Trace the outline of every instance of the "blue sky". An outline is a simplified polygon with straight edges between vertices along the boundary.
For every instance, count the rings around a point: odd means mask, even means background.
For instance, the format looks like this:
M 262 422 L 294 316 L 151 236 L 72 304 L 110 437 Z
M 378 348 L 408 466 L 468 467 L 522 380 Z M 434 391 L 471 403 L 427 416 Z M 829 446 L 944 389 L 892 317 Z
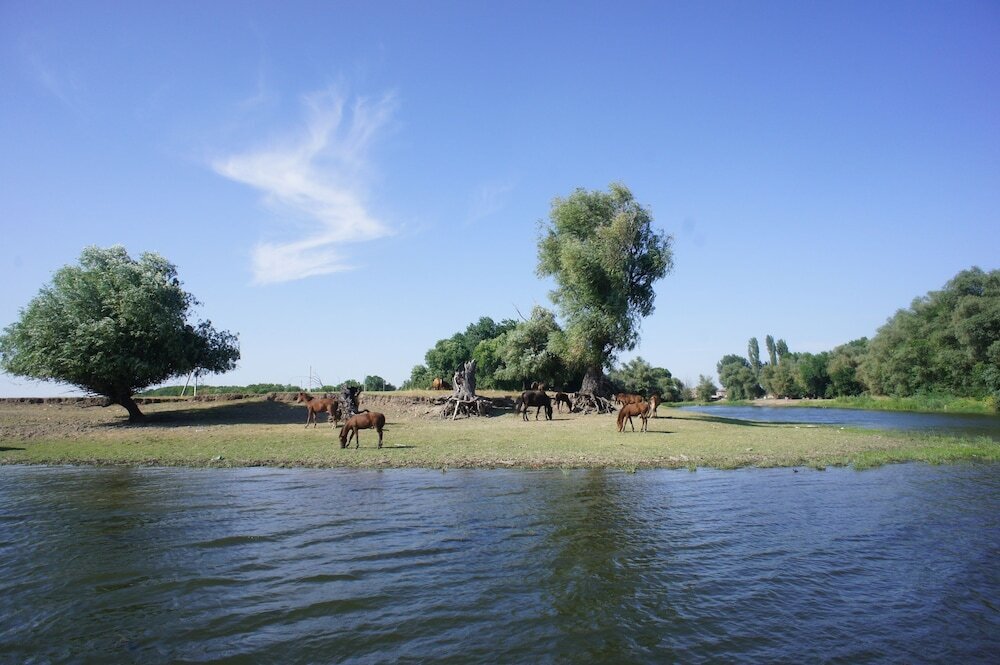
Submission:
M 994 2 L 684 2 L 617 3 L 321 2 L 0 2 L 0 283 L 0 326 L 8 326 L 58 267 L 75 262 L 84 246 L 124 244 L 133 255 L 155 250 L 176 264 L 186 288 L 203 302 L 196 315 L 241 336 L 240 368 L 209 383 L 307 382 L 311 370 L 328 384 L 375 373 L 399 385 L 434 343 L 484 316 L 505 320 L 549 302 L 551 283 L 535 277 L 537 231 L 555 197 L 623 181 L 652 213 L 657 226 L 674 236 L 675 270 L 657 285 L 656 312 L 644 321 L 638 355 L 688 381 L 710 373 L 724 353 L 744 353 L 750 336 L 784 338 L 793 351 L 821 351 L 874 332 L 896 311 L 970 266 L 1000 269 L 1000 5 Z M 67 387 L 0 375 L 0 396 L 69 394 Z

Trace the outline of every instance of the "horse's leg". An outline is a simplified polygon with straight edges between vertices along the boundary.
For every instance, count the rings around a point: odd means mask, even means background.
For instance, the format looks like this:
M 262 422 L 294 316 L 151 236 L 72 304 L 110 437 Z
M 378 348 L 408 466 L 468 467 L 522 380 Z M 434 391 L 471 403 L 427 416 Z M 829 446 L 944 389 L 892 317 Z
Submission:
M 380 427 L 377 428 L 378 438 L 378 448 L 380 449 L 382 448 L 383 434 L 383 429 Z

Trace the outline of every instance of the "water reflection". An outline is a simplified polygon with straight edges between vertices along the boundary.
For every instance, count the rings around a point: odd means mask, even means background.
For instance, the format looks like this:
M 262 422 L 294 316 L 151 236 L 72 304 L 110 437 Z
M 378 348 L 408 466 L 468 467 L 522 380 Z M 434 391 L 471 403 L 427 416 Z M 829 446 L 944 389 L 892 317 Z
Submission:
M 659 607 L 659 598 L 650 598 L 643 592 L 640 572 L 657 553 L 636 547 L 632 532 L 639 525 L 634 514 L 636 506 L 611 475 L 599 470 L 590 470 L 575 478 L 570 491 L 552 496 L 548 505 L 551 522 L 556 526 L 549 534 L 550 551 L 546 567 L 549 573 L 544 582 L 545 600 L 552 605 L 552 619 L 564 645 L 559 651 L 588 661 L 619 662 L 655 646 L 658 640 L 655 624 L 665 612 Z M 621 631 L 622 624 L 630 625 L 630 631 Z
M 247 660 L 255 662 L 715 662 L 722 661 L 989 662 L 1000 646 L 1000 581 L 995 563 L 1000 552 L 1000 475 L 990 466 L 935 467 L 907 465 L 866 472 L 769 470 L 617 473 L 599 470 L 530 472 L 414 471 L 0 468 L 0 660 L 22 662 Z

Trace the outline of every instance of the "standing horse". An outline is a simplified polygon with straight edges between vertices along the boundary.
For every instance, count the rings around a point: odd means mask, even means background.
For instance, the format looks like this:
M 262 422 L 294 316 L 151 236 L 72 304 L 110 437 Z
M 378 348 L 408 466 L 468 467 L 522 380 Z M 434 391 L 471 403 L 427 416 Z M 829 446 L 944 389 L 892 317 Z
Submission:
M 615 396 L 615 402 L 619 404 L 624 405 L 644 401 L 643 396 L 637 394 L 623 393 L 617 393 Z
M 555 403 L 556 409 L 561 412 L 561 406 L 564 402 L 570 412 L 572 409 L 572 403 L 569 397 L 566 393 L 562 392 L 557 392 L 554 399 Z
M 339 437 L 342 449 L 346 448 L 349 444 L 351 439 L 356 437 L 356 450 L 360 444 L 359 430 L 373 428 L 377 430 L 378 436 L 378 448 L 382 449 L 383 430 L 385 423 L 385 417 L 382 413 L 376 412 L 365 411 L 348 418 L 340 433 Z
M 317 398 L 305 392 L 299 392 L 295 401 L 297 403 L 304 403 L 307 409 L 307 416 L 306 429 L 311 422 L 317 427 L 316 415 L 325 411 L 329 413 L 328 422 L 331 422 L 331 427 L 335 427 L 341 416 L 340 409 L 340 401 L 334 398 Z
M 663 401 L 659 394 L 654 394 L 649 398 L 649 403 L 652 417 L 658 417 L 657 412 L 657 408 Z
M 647 428 L 650 409 L 648 403 L 641 401 L 625 404 L 620 410 L 617 417 L 617 426 L 619 432 L 623 432 L 626 419 L 632 427 L 632 431 L 635 431 L 634 424 L 632 420 L 632 416 L 639 416 L 642 422 L 640 432 L 646 432 Z
M 529 407 L 538 407 L 536 410 L 536 420 L 538 420 L 539 413 L 544 406 L 546 416 L 546 420 L 552 420 L 552 403 L 551 399 L 544 391 L 536 390 L 529 390 L 522 393 L 519 399 L 518 409 L 522 414 L 524 422 L 528 420 L 527 412 Z

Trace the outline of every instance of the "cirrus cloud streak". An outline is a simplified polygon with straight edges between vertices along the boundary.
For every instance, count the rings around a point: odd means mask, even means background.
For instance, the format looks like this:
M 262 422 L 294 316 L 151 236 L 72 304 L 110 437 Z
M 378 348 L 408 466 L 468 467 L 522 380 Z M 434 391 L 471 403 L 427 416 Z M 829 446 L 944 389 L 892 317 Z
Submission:
M 213 160 L 212 167 L 219 175 L 255 188 L 262 193 L 264 203 L 277 212 L 281 220 L 279 235 L 297 234 L 295 240 L 273 240 L 257 242 L 252 255 L 253 282 L 257 284 L 279 283 L 354 269 L 345 257 L 342 245 L 371 240 L 391 234 L 391 230 L 367 210 L 363 195 L 368 163 L 368 149 L 378 132 L 389 120 L 395 105 L 393 96 L 388 95 L 375 102 L 359 98 L 349 105 L 344 95 L 331 90 L 305 96 L 304 101 L 307 112 L 305 127 L 294 134 L 273 142 L 270 146 Z

